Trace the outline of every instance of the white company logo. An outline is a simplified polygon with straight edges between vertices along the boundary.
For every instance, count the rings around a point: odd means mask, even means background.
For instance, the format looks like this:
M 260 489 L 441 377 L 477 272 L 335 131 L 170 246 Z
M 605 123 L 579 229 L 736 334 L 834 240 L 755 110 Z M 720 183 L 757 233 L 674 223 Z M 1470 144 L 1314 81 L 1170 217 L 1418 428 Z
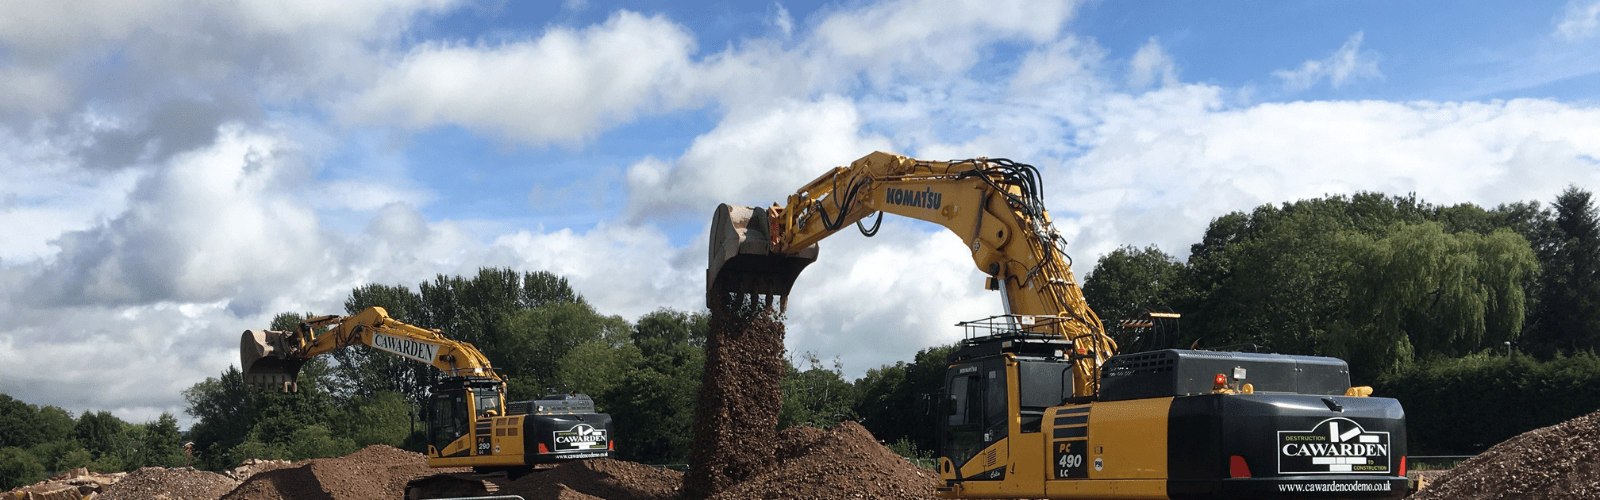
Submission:
M 440 346 L 438 345 L 404 338 L 391 336 L 379 333 L 373 333 L 372 346 L 377 349 L 392 353 L 410 359 L 427 364 L 433 364 Z
M 1385 473 L 1391 470 L 1390 437 L 1388 432 L 1368 432 L 1357 423 L 1343 417 L 1324 420 L 1308 431 L 1278 431 L 1279 474 L 1358 473 Z
M 560 430 L 552 432 L 556 450 L 566 450 L 579 449 L 583 450 L 604 449 L 607 442 L 606 430 L 596 428 L 588 424 L 578 424 L 568 430 Z

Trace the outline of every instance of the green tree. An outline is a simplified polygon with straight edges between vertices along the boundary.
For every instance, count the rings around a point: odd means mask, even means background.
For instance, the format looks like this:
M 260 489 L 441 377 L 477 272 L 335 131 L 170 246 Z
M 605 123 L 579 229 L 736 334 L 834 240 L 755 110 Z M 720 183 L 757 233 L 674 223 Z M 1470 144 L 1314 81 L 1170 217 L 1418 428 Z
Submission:
M 18 447 L 2 447 L 0 451 L 0 490 L 7 490 L 31 484 L 44 478 L 45 468 L 27 451 Z
M 91 466 L 93 459 L 91 454 L 86 450 L 74 439 L 69 438 L 36 445 L 28 449 L 29 453 L 44 466 L 46 473 L 64 471 L 76 468 Z
M 182 449 L 183 439 L 174 416 L 168 413 L 162 413 L 156 420 L 146 424 L 143 439 L 138 449 L 141 466 L 172 467 L 178 467 L 187 465 L 187 459 Z
M 503 331 L 496 343 L 500 348 L 491 357 L 498 372 L 511 378 L 510 391 L 514 399 L 527 399 L 541 396 L 562 383 L 559 374 L 560 360 L 576 347 L 591 342 L 600 342 L 606 345 L 619 346 L 627 342 L 630 328 L 626 320 L 616 316 L 605 317 L 597 313 L 587 303 L 550 303 L 530 310 L 523 310 L 512 313 L 500 324 Z
M 323 388 L 327 382 L 317 382 L 312 375 L 315 370 L 302 369 L 299 379 L 299 392 L 283 393 L 264 391 L 246 386 L 239 370 L 230 366 L 220 377 L 207 379 L 183 391 L 188 405 L 185 412 L 197 419 L 188 435 L 199 451 L 199 466 L 211 470 L 220 470 L 236 465 L 240 459 L 251 457 L 240 455 L 240 446 L 251 440 L 263 446 L 281 449 L 292 437 L 297 430 L 316 425 L 328 426 L 337 411 L 331 397 Z M 253 456 L 257 458 L 279 458 L 288 452 Z M 241 449 L 254 449 L 251 445 Z M 307 369 L 315 365 L 308 363 Z
M 709 328 L 708 315 L 662 309 L 642 316 L 633 327 L 630 344 L 611 350 L 615 357 L 604 364 L 617 367 L 617 373 L 611 376 L 590 372 L 582 380 L 598 381 L 610 389 L 597 394 L 597 404 L 612 416 L 618 436 L 625 436 L 617 452 L 621 458 L 646 463 L 684 463 L 687 459 L 695 399 L 704 363 L 704 342 Z M 580 347 L 569 353 L 563 364 L 577 364 L 580 355 L 586 360 L 598 359 L 604 350 Z
M 80 417 L 75 428 L 75 437 L 91 454 L 99 470 L 106 472 L 120 470 L 124 467 L 123 457 L 128 455 L 133 446 L 129 441 L 126 430 L 127 424 L 108 412 L 102 411 L 95 413 L 85 411 Z
M 335 361 L 334 382 L 336 399 L 343 401 L 353 398 L 370 398 L 379 393 L 390 392 L 403 394 L 413 407 L 421 407 L 427 399 L 430 387 L 437 382 L 439 373 L 436 368 L 366 346 L 358 345 L 328 353 Z M 403 286 L 370 284 L 353 289 L 344 306 L 346 314 L 353 315 L 371 307 L 383 307 L 390 317 L 402 322 L 421 326 L 422 298 Z
M 792 360 L 786 361 L 786 375 L 780 382 L 782 398 L 778 424 L 780 429 L 797 425 L 828 429 L 844 421 L 857 419 L 853 409 L 856 398 L 854 387 L 844 379 L 840 363 L 835 359 L 832 368 L 824 368 L 820 360 L 812 353 L 805 353 L 802 357 L 806 364 L 806 370 L 797 369 Z
M 900 362 L 871 370 L 854 384 L 857 397 L 853 411 L 859 418 L 860 423 L 882 441 L 894 443 L 905 441 L 904 450 L 937 450 L 939 421 L 945 373 L 948 366 L 948 357 L 957 346 L 953 344 L 922 349 L 915 356 L 911 363 Z
M 1147 335 L 1148 331 L 1121 327 L 1122 320 L 1134 318 L 1147 311 L 1168 312 L 1177 298 L 1192 294 L 1182 287 L 1186 282 L 1181 279 L 1185 270 L 1184 264 L 1153 246 L 1140 249 L 1130 246 L 1124 246 L 1102 257 L 1084 284 L 1083 291 L 1086 300 L 1099 316 L 1107 331 L 1119 344 L 1121 353 L 1176 347 L 1177 338 Z
M 13 398 L 8 395 L 0 394 L 0 447 L 12 447 L 25 448 L 43 443 L 72 438 L 75 426 L 75 419 L 66 411 L 54 406 L 38 407 Z
M 1526 239 L 1506 228 L 1483 235 L 1469 232 L 1445 233 L 1440 223 L 1426 222 L 1418 224 L 1396 224 L 1386 235 L 1340 234 L 1349 263 L 1345 280 L 1351 290 L 1348 302 L 1342 305 L 1349 313 L 1329 325 L 1324 354 L 1347 359 L 1354 373 L 1381 374 L 1397 370 L 1417 352 L 1450 357 L 1463 355 L 1518 338 L 1525 315 L 1524 283 L 1537 270 L 1537 261 Z
M 353 399 L 343 412 L 344 416 L 341 420 L 343 427 L 337 435 L 348 437 L 358 447 L 376 444 L 382 444 L 399 447 L 413 431 L 413 408 L 404 395 L 394 392 L 379 392 L 370 397 Z
M 1543 269 L 1538 290 L 1539 298 L 1530 336 L 1530 348 L 1547 357 L 1555 352 L 1573 353 L 1600 346 L 1600 216 L 1589 192 L 1570 186 L 1556 198 L 1550 210 L 1544 213 L 1543 223 L 1536 231 L 1536 240 Z

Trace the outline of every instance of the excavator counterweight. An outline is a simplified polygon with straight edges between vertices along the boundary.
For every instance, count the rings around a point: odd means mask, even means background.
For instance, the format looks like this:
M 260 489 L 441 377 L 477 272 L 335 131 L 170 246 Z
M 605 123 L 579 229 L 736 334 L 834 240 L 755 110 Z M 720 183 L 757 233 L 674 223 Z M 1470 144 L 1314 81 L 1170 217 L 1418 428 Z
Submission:
M 788 295 L 799 273 L 817 259 L 818 247 L 814 245 L 793 254 L 779 254 L 771 251 L 771 217 L 766 209 L 721 204 L 714 213 L 710 232 L 709 259 L 707 273 L 707 305 L 714 308 L 719 294 L 736 294 L 775 297 L 781 300 Z

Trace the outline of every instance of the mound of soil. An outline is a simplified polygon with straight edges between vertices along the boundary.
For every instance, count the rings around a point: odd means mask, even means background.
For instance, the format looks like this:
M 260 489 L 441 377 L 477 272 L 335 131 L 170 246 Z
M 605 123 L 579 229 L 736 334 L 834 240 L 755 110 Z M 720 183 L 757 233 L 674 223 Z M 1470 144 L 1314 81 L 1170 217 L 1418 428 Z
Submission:
M 255 474 L 221 499 L 228 500 L 299 500 L 306 499 L 329 500 L 387 500 L 403 498 L 405 484 L 413 478 L 444 472 L 464 472 L 466 469 L 429 469 L 425 455 L 383 445 L 372 445 L 344 457 L 315 459 L 299 462 L 290 467 Z
M 503 495 L 519 495 L 528 500 L 565 500 L 588 499 L 621 500 L 671 500 L 678 497 L 683 473 L 636 463 L 609 459 L 593 459 L 566 463 L 546 471 L 534 472 L 502 487 L 496 494 Z
M 706 498 L 771 469 L 782 395 L 780 383 L 785 371 L 783 338 L 785 332 L 780 310 L 752 295 L 735 295 L 730 300 L 713 305 L 701 386 L 696 405 L 689 461 L 691 467 L 683 479 L 683 497 L 690 499 Z
M 876 441 L 868 431 L 855 422 L 845 422 L 826 432 L 806 427 L 792 427 L 783 431 L 775 454 L 779 461 L 776 467 L 746 481 L 734 485 L 713 496 L 712 500 L 730 500 L 754 498 L 807 500 L 880 499 L 936 499 L 935 488 L 938 478 L 937 473 L 919 468 Z
M 1480 500 L 1503 499 L 1552 500 L 1559 499 L 1600 498 L 1600 411 L 1562 423 L 1527 432 L 1494 446 L 1485 452 L 1463 462 L 1410 498 L 1416 500 Z
M 237 467 L 224 473 L 234 479 L 241 482 L 256 474 L 264 472 L 293 466 L 292 462 L 285 460 L 258 459 L 252 458 L 246 460 Z
M 120 480 L 104 488 L 97 499 L 104 500 L 215 500 L 235 488 L 240 482 L 227 476 L 207 471 L 201 471 L 188 467 L 170 469 L 161 467 L 144 467 L 131 472 Z

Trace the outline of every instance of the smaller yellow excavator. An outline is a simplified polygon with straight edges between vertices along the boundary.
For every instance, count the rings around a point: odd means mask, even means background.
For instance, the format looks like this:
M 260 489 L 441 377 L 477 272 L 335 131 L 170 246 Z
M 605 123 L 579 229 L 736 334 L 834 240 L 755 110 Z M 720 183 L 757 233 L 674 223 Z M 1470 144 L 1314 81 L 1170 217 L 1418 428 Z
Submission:
M 471 344 L 446 338 L 440 331 L 418 327 L 390 318 L 382 307 L 372 307 L 352 316 L 318 316 L 300 323 L 295 331 L 248 330 L 241 337 L 241 360 L 247 385 L 283 391 L 297 391 L 296 378 L 302 366 L 311 358 L 353 345 L 364 345 L 438 368 L 445 375 L 432 389 L 428 407 L 428 462 L 431 467 L 470 467 L 479 472 L 505 471 L 508 475 L 517 476 L 538 465 L 578 459 L 609 457 L 614 450 L 610 415 L 595 412 L 594 401 L 582 394 L 556 394 L 534 401 L 504 402 L 506 382 L 495 372 L 487 358 Z

